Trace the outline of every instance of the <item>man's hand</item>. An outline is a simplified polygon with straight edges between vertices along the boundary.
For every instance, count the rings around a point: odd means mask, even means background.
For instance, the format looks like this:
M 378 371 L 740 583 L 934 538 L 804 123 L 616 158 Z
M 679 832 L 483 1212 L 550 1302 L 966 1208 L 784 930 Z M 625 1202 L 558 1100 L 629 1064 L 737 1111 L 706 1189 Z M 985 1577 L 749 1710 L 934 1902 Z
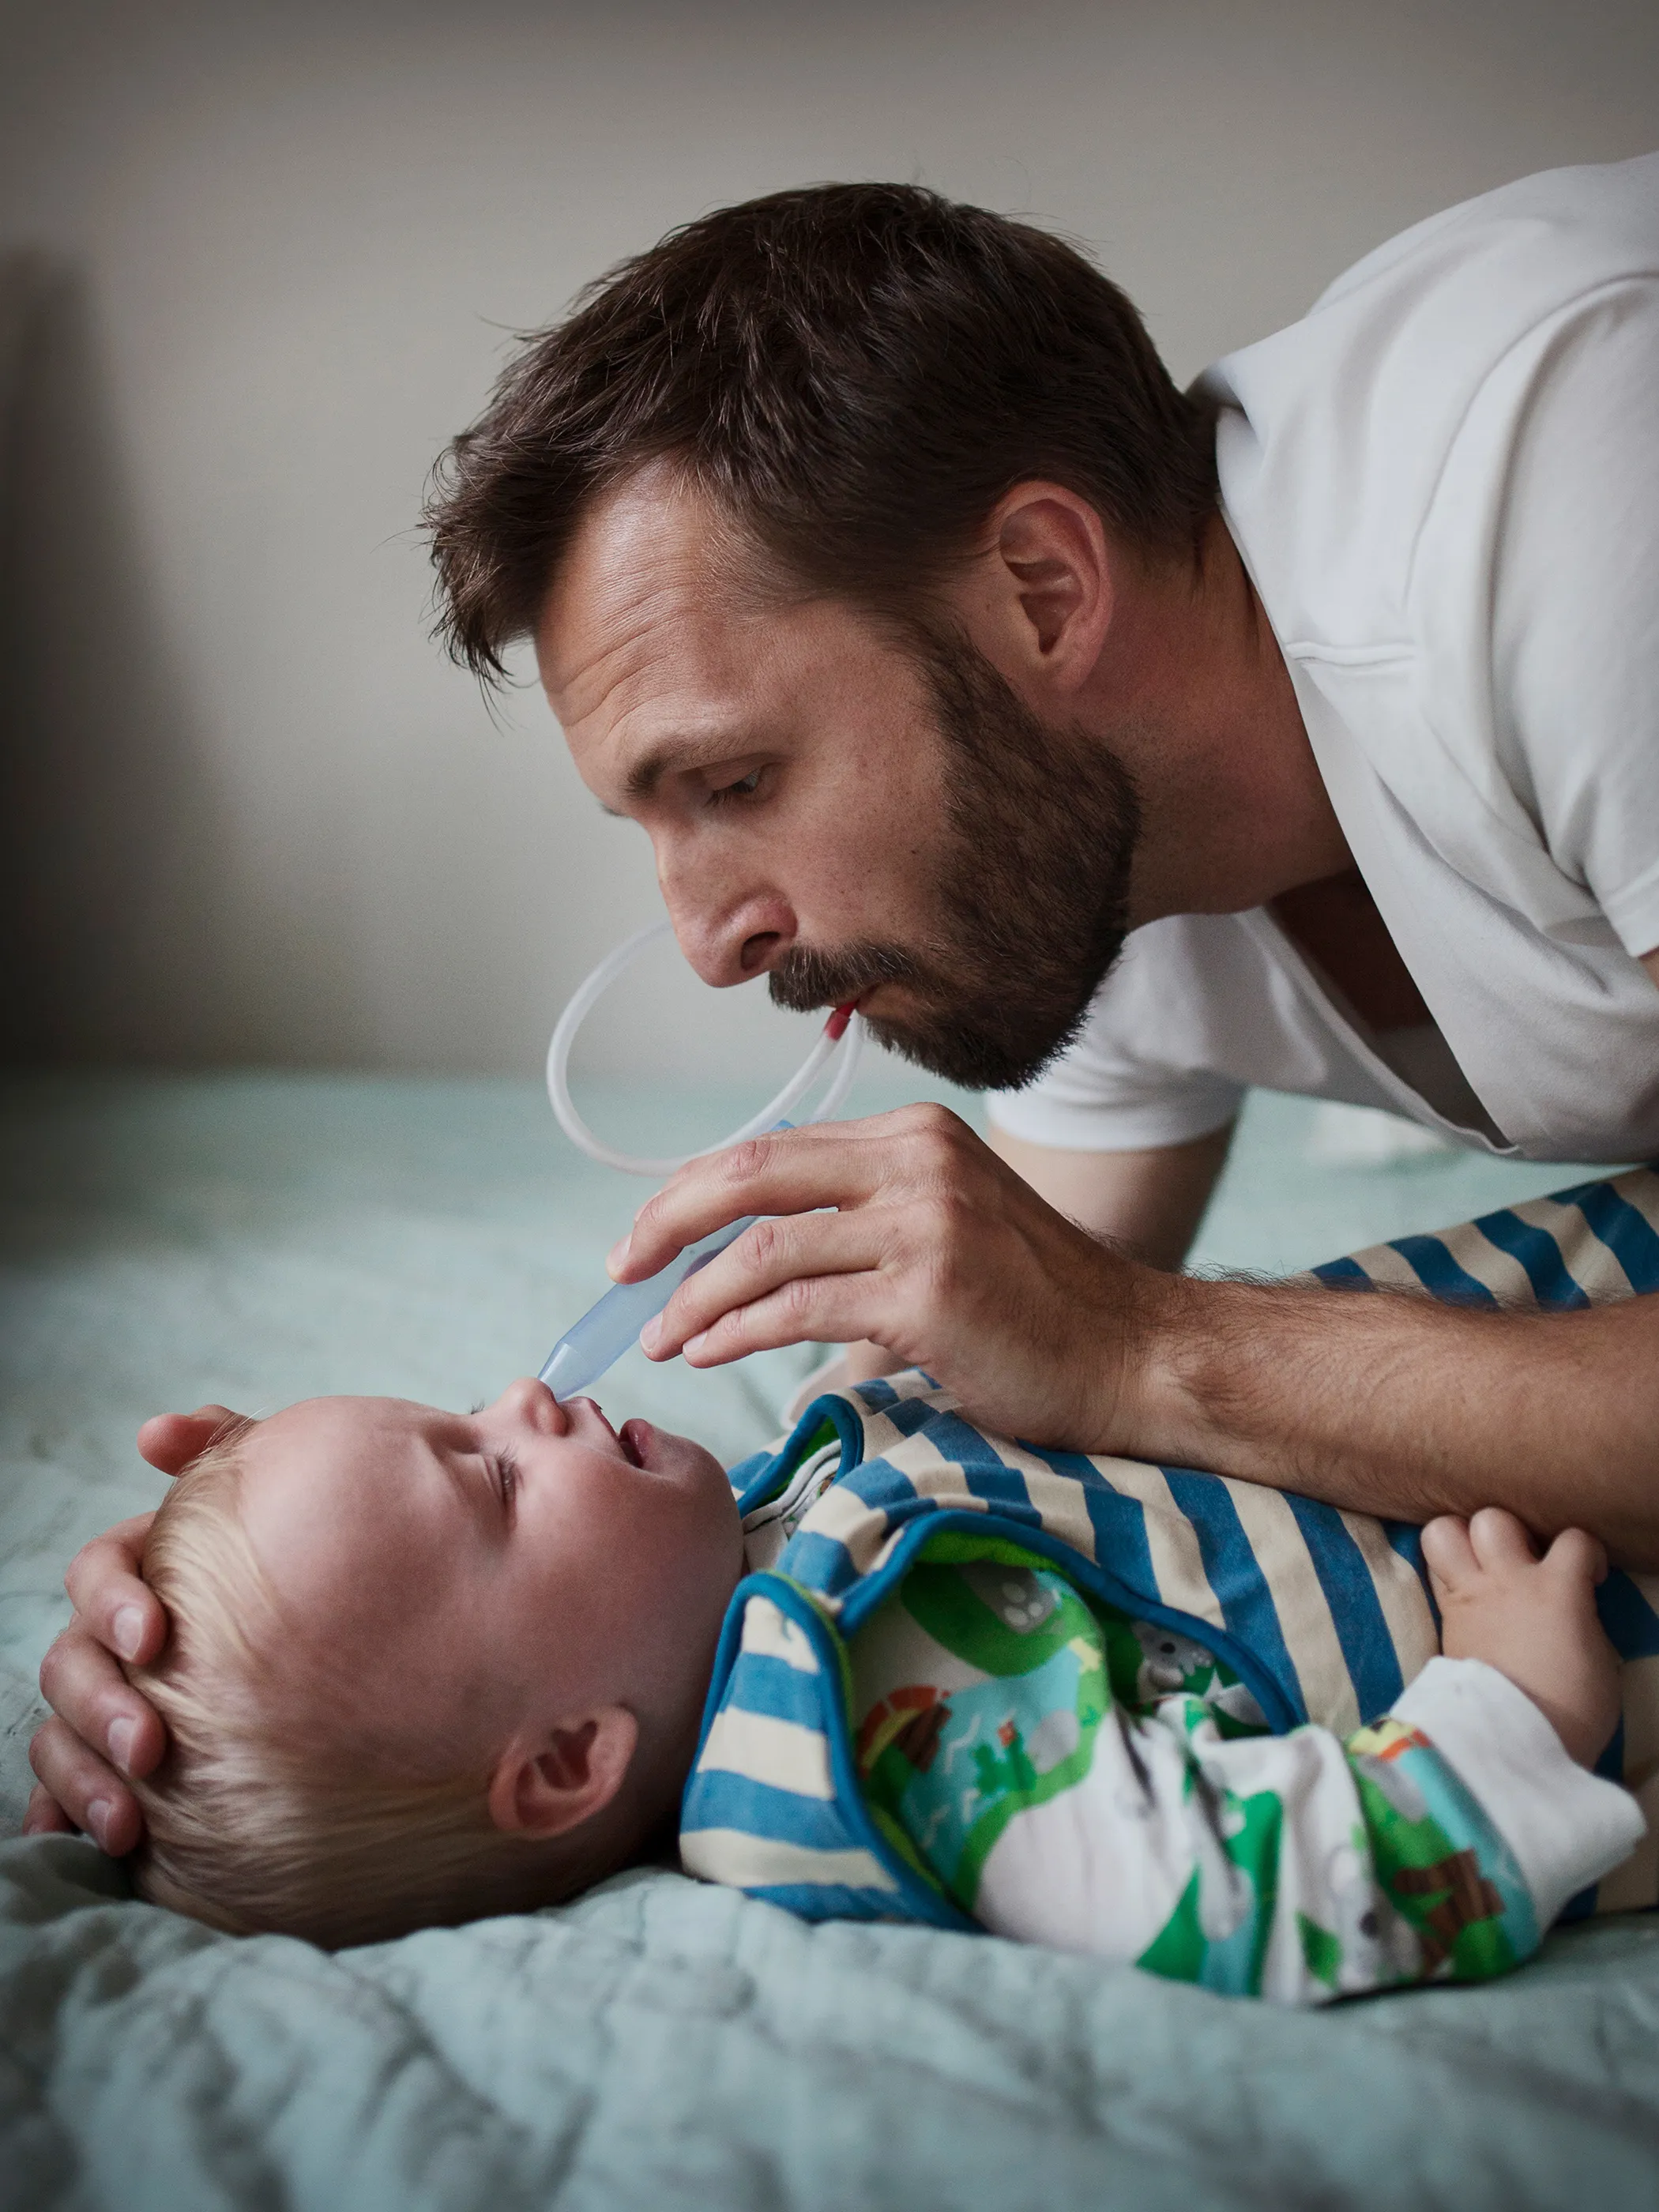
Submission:
M 642 1341 L 651 1356 L 710 1367 L 765 1346 L 866 1339 L 935 1376 L 981 1424 L 1039 1443 L 1214 1470 L 1363 1512 L 1419 1522 L 1500 1504 L 1545 1540 L 1574 1525 L 1599 1538 L 1619 1565 L 1659 1571 L 1659 1294 L 1565 1314 L 1474 1310 L 1402 1292 L 1348 1296 L 1304 1285 L 1200 1281 L 1160 1273 L 1094 1239 L 1047 1205 L 944 1109 L 926 1108 L 759 1139 L 687 1166 L 645 1207 L 611 1264 L 619 1279 L 643 1279 L 690 1242 L 744 1214 L 768 1215 L 682 1287 Z
M 125 1778 L 153 1771 L 166 1751 L 166 1731 L 154 1708 L 128 1683 L 117 1660 L 143 1665 L 155 1658 L 167 1640 L 164 1610 L 139 1574 L 152 1515 L 143 1514 L 118 1524 L 84 1546 L 70 1565 L 64 1583 L 76 1610 L 70 1622 L 48 1650 L 40 1668 L 41 1692 L 55 1711 L 31 1741 L 29 1759 L 38 1778 L 23 1822 L 24 1833 L 86 1831 L 112 1856 L 134 1850 L 143 1832 L 142 1811 Z M 147 1422 L 138 1433 L 138 1449 L 149 1463 L 169 1476 L 181 1472 L 234 1416 L 221 1406 L 206 1406 L 190 1415 L 164 1415 Z
M 685 1283 L 642 1340 L 654 1359 L 682 1352 L 693 1367 L 715 1366 L 759 1349 L 804 1341 L 873 1340 L 905 1364 L 923 1366 L 986 1426 L 1080 1449 L 1099 1449 L 1120 1425 L 1123 1347 L 1139 1333 L 1125 1323 L 1165 1279 L 1121 1256 L 1054 1211 L 947 1109 L 921 1105 L 854 1123 L 823 1125 L 756 1139 L 684 1168 L 640 1212 L 627 1246 L 611 1256 L 619 1279 L 636 1280 L 660 1268 L 682 1248 L 744 1213 L 766 1217 Z
M 1157 1268 L 1174 1272 L 1182 1263 L 1225 1162 L 1234 1130 L 1231 1124 L 1178 1145 L 1105 1152 L 1087 1152 L 1036 1145 L 993 1127 L 989 1147 L 1047 1203 L 1096 1239 Z M 889 1375 L 903 1364 L 898 1355 L 869 1341 L 847 1344 L 836 1362 L 812 1379 L 815 1389 L 845 1388 L 856 1382 Z

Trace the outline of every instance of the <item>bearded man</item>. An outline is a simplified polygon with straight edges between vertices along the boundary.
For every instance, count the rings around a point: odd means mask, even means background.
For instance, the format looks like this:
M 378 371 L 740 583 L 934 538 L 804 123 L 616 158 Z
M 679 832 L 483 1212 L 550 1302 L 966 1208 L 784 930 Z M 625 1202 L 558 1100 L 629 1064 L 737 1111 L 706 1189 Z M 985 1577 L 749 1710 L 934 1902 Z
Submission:
M 446 457 L 428 513 L 448 645 L 486 678 L 526 636 L 584 782 L 649 834 L 681 948 L 710 984 L 759 978 L 795 1009 L 855 1001 L 878 1038 L 930 1071 L 992 1093 L 992 1146 L 933 1107 L 758 1140 L 686 1169 L 643 1208 L 612 1273 L 637 1279 L 727 1220 L 765 1218 L 676 1294 L 647 1347 L 702 1367 L 799 1340 L 853 1344 L 849 1372 L 922 1364 L 988 1426 L 1049 1444 L 1207 1468 L 1402 1519 L 1505 1504 L 1541 1535 L 1580 1524 L 1626 1565 L 1659 1568 L 1659 1307 L 1650 1295 L 1559 1314 L 1178 1276 L 1249 1085 L 1391 1109 L 1474 1148 L 1531 1159 L 1629 1161 L 1659 1147 L 1659 158 L 1533 178 L 1419 225 L 1340 277 L 1304 320 L 1175 388 L 1129 303 L 1078 251 L 1036 228 L 896 185 L 793 191 L 702 218 L 611 274 L 511 362 L 485 414 Z M 128 1525 L 83 1553 L 70 1580 L 79 1609 L 43 1677 L 62 1715 L 37 1738 L 37 1826 L 73 1816 L 118 1850 L 138 1833 L 125 1784 L 161 1756 L 161 1729 L 107 1656 L 149 1656 L 165 1633 Z M 223 1413 L 210 1407 L 145 1431 L 155 1465 L 181 1465 Z

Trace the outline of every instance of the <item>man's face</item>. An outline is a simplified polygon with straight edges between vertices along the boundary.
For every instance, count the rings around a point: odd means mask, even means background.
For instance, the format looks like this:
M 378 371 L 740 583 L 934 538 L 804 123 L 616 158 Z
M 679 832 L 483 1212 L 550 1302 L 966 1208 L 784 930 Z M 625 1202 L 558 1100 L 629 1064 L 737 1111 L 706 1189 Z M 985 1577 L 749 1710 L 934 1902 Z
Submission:
M 705 981 L 722 987 L 769 973 L 774 998 L 799 1010 L 855 1000 L 879 1040 L 939 1074 L 974 1087 L 1007 1088 L 1029 1080 L 1073 1035 L 1121 942 L 1137 816 L 1132 785 L 1111 752 L 1076 733 L 1048 732 L 963 639 L 910 637 L 837 600 L 782 602 L 743 588 L 743 560 L 703 500 L 650 470 L 600 502 L 585 520 L 546 604 L 536 641 L 542 681 L 585 782 L 607 808 L 640 822 L 653 841 L 661 887 L 684 952 Z

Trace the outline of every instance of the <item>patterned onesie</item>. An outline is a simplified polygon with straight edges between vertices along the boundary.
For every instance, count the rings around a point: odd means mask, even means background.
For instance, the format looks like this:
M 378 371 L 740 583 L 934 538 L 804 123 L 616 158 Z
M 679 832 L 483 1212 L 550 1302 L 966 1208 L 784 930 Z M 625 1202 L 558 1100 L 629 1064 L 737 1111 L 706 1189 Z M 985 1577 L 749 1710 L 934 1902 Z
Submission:
M 1237 1678 L 1199 1644 L 1088 1600 L 1043 1562 L 920 1565 L 852 1641 L 859 1773 L 886 1833 L 982 1925 L 1004 1934 L 1131 1960 L 1156 1972 L 1232 1992 L 1298 2002 L 1449 1972 L 1461 1979 L 1503 1971 L 1534 1949 L 1540 1932 L 1529 1890 L 1504 1838 L 1424 1734 L 1394 1718 L 1341 1741 L 1314 1727 L 1274 1737 Z
M 1273 1730 L 1240 1674 L 1193 1637 L 1113 1603 L 1000 1526 L 958 1514 L 927 1539 L 837 1645 L 837 1697 L 860 1802 L 890 1867 L 908 1869 L 911 1913 L 1120 1960 L 1227 1993 L 1309 2003 L 1430 1978 L 1474 1978 L 1502 1972 L 1531 1954 L 1569 1897 L 1626 1856 L 1644 1826 L 1628 1794 L 1575 1765 L 1535 1705 L 1498 1673 L 1475 1662 L 1431 1658 L 1382 1719 L 1343 1737 L 1314 1724 Z M 750 1564 L 761 1573 L 733 1601 L 736 1635 L 688 1794 L 683 1846 L 689 1868 L 813 1913 L 868 1909 L 850 1889 L 810 1897 L 780 1877 L 816 1858 L 823 1884 L 857 1856 L 810 1845 L 812 1802 L 838 1795 L 833 1754 L 818 1765 L 791 1702 L 816 1664 L 801 1632 L 817 1611 L 791 1620 L 760 1583 L 789 1597 L 792 1566 L 809 1573 L 821 1534 L 865 1507 L 834 1496 L 844 1476 L 884 1497 L 895 1488 L 885 1462 L 848 1472 L 845 1434 L 819 1442 L 805 1422 L 793 1451 L 778 1455 L 744 1523 Z M 1012 1448 L 966 1430 L 933 1393 L 860 1418 L 898 1420 L 929 1465 L 942 1443 L 1001 1468 Z M 788 1795 L 804 1804 L 803 1844 L 768 1844 L 712 1816 L 797 1831 Z

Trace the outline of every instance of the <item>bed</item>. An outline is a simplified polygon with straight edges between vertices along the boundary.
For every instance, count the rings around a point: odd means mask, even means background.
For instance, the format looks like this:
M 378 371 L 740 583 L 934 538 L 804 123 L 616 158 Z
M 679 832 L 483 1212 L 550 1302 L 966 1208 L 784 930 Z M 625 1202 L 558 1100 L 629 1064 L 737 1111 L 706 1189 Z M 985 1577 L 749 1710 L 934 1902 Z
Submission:
M 877 1925 L 811 1927 L 663 1869 L 629 1873 L 565 1908 L 331 1956 L 286 1940 L 229 1941 L 132 1900 L 118 1870 L 78 1838 L 17 1839 L 40 1654 L 64 1616 L 62 1565 L 83 1538 L 159 1494 L 130 1441 L 144 1413 L 215 1398 L 255 1411 L 323 1390 L 377 1389 L 465 1404 L 535 1364 L 599 1282 L 599 1259 L 639 1191 L 572 1158 L 528 1085 L 339 1079 L 57 1075 L 12 1078 L 0 1099 L 4 1259 L 0 1452 L 0 2179 L 3 2203 L 188 2212 L 198 2207 L 518 2208 L 928 2208 L 1316 2206 L 1651 2208 L 1659 2199 L 1659 1917 L 1605 1921 L 1556 1935 L 1538 1965 L 1501 1986 L 1413 1993 L 1316 2016 L 1288 2015 L 1001 1942 Z M 1370 1172 L 1312 1163 L 1307 1108 L 1255 1100 L 1199 1258 L 1276 1270 L 1568 1180 L 1564 1171 L 1424 1156 Z M 790 1353 L 703 1378 L 632 1358 L 614 1384 L 619 1403 L 690 1429 L 732 1458 L 763 1441 L 808 1362 Z M 727 1101 L 699 1095 L 674 1109 L 711 1134 Z

